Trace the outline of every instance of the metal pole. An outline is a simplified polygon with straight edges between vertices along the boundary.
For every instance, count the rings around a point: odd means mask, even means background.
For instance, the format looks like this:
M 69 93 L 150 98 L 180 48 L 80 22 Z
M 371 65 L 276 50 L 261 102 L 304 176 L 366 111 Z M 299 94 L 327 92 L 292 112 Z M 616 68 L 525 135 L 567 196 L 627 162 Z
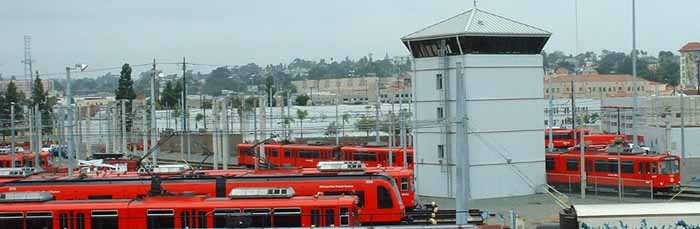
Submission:
M 38 132 L 37 130 L 38 148 L 38 153 L 35 154 L 35 167 L 38 171 L 42 170 L 40 162 L 41 160 L 40 156 L 40 152 L 42 152 L 43 144 L 43 140 L 42 142 L 43 136 L 42 120 L 41 109 L 40 111 L 38 104 L 36 109 L 38 115 L 36 116 L 37 122 L 36 121 L 37 125 Z
M 633 48 L 632 53 L 632 57 L 633 89 L 633 112 L 632 116 L 633 128 L 633 145 L 634 149 L 638 149 L 638 129 L 637 124 L 638 102 L 637 75 L 637 60 L 636 37 L 636 0 L 632 0 L 632 36 Z
M 380 96 L 381 96 L 380 89 L 380 80 L 379 76 L 377 76 L 375 84 L 376 90 L 375 88 L 376 96 L 375 115 L 375 136 L 376 134 L 375 140 L 378 144 L 381 141 L 379 133 L 380 126 L 379 123 L 379 110 L 381 105 Z
M 127 142 L 126 137 L 126 100 L 122 99 L 121 101 L 120 99 L 121 111 L 121 128 L 120 134 L 121 140 L 120 138 L 121 146 L 121 153 L 126 153 L 128 150 Z
M 141 113 L 142 114 L 141 133 L 142 133 L 143 155 L 144 157 L 147 153 L 149 148 L 149 139 L 148 134 L 149 132 L 147 126 L 146 128 L 147 120 L 147 107 L 146 100 L 143 100 L 143 109 Z
M 183 103 L 182 101 L 183 107 L 183 125 L 186 136 L 187 146 L 187 160 L 190 161 L 191 159 L 191 153 L 192 149 L 191 144 L 191 137 L 189 131 L 189 114 L 187 104 L 187 93 L 186 62 L 185 57 L 183 57 L 183 63 L 182 67 L 183 73 Z
M 572 79 L 571 84 L 571 96 L 570 94 L 571 100 L 571 111 L 572 121 L 573 137 L 574 143 L 577 142 L 577 138 L 578 132 L 576 129 L 576 111 L 574 95 L 574 82 Z
M 91 132 L 91 121 L 92 117 L 91 110 L 91 106 L 87 106 L 86 109 L 86 130 L 87 134 L 86 138 L 87 138 L 85 145 L 86 144 L 85 158 L 91 158 L 92 156 L 92 143 L 91 139 L 93 135 L 89 132 Z
M 619 146 L 617 152 L 617 161 L 618 189 L 618 200 L 621 204 L 622 203 L 623 189 L 623 183 L 621 175 L 621 156 L 622 146 Z
M 581 177 L 580 187 L 581 191 L 581 198 L 584 199 L 586 198 L 587 176 L 586 171 L 585 172 L 586 165 L 585 154 L 586 150 L 585 145 L 586 145 L 585 140 L 585 134 L 581 134 L 580 151 L 580 166 L 579 166 Z
M 549 87 L 549 109 L 548 107 L 549 113 L 549 119 L 548 124 L 549 130 L 548 139 L 549 137 L 549 142 L 548 146 L 549 152 L 553 152 L 554 151 L 553 138 L 553 124 L 554 120 L 553 107 L 553 100 L 554 96 L 552 84 L 554 76 L 550 76 L 549 83 L 548 81 Z
M 219 109 L 220 111 L 220 105 L 218 101 L 215 104 L 213 101 L 213 113 L 215 121 L 214 126 L 214 131 L 212 132 L 213 148 L 213 155 L 212 161 L 213 165 L 213 169 L 218 169 L 218 163 L 219 159 L 218 155 L 221 151 L 220 142 L 220 114 Z
M 468 120 L 466 106 L 465 78 L 462 71 L 462 62 L 456 62 L 456 88 L 457 98 L 456 102 L 457 114 L 459 115 L 456 132 L 457 143 L 457 151 L 456 155 L 457 159 L 456 168 L 457 172 L 457 176 L 456 215 L 456 225 L 464 225 L 468 224 L 468 216 L 470 193 L 469 187 L 470 183 L 470 166 L 469 157 L 468 134 Z
M 76 104 L 77 108 L 75 112 L 76 114 L 76 118 L 77 132 L 78 138 L 76 150 L 76 159 L 80 160 L 83 153 L 82 151 L 83 146 L 82 127 L 82 121 L 81 123 L 82 117 L 82 113 L 81 115 L 82 108 L 81 106 Z
M 11 167 L 15 169 L 16 157 L 16 153 L 15 144 L 16 140 L 15 127 L 15 104 L 16 103 L 12 102 L 10 107 L 11 125 L 11 158 L 12 156 L 11 163 Z
M 684 101 L 684 95 L 681 91 L 680 96 L 680 106 L 681 126 L 681 159 L 685 159 L 686 157 L 685 144 L 685 120 Z M 685 160 L 682 161 L 685 162 Z
M 258 129 L 257 124 L 257 111 L 258 99 L 254 95 L 253 110 L 254 126 L 253 130 L 254 134 L 254 138 L 253 145 L 257 143 L 258 139 L 258 135 L 257 133 Z M 259 167 L 259 163 L 260 153 L 256 146 L 255 152 L 255 156 L 254 169 L 257 171 Z
M 156 93 L 156 78 L 157 76 L 155 59 L 153 59 L 153 63 L 151 83 L 151 102 L 150 106 L 151 120 L 151 129 L 150 134 L 151 144 L 149 145 L 153 146 L 157 145 L 157 136 L 158 132 L 157 128 L 156 105 L 157 100 L 155 95 Z M 150 148 L 154 148 L 152 154 L 152 164 L 157 166 L 157 162 L 159 149 L 154 147 Z
M 75 163 L 75 149 L 73 137 L 73 116 L 72 99 L 70 85 L 71 85 L 70 72 L 70 67 L 66 67 L 66 92 L 65 90 L 66 97 L 67 117 L 66 124 L 68 151 L 69 162 L 68 165 L 68 176 L 73 178 L 73 171 Z
M 223 124 L 224 126 L 222 136 L 222 152 L 223 156 L 222 163 L 222 168 L 225 170 L 229 169 L 228 168 L 229 156 L 230 152 L 229 141 L 229 129 L 228 108 L 226 100 L 225 98 L 222 102 L 223 111 Z
M 335 142 L 336 146 L 339 145 L 340 141 L 339 140 L 340 129 L 338 128 L 339 122 L 339 105 L 340 99 L 339 101 L 340 85 L 340 81 L 336 81 L 336 86 L 335 105 Z
M 616 108 L 617 112 L 617 134 L 620 135 L 621 133 L 621 124 L 620 107 L 618 107 Z

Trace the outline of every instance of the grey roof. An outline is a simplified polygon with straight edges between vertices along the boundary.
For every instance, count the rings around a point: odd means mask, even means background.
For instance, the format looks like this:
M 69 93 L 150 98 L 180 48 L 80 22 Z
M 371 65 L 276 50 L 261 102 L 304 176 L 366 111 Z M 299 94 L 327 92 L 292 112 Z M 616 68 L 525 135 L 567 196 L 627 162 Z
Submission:
M 525 36 L 548 37 L 552 34 L 547 31 L 507 18 L 494 14 L 475 8 L 452 17 L 410 34 L 403 37 L 402 40 L 417 40 L 421 39 L 442 37 L 458 35 L 484 36 L 490 35 L 505 36 L 509 35 L 514 36 Z

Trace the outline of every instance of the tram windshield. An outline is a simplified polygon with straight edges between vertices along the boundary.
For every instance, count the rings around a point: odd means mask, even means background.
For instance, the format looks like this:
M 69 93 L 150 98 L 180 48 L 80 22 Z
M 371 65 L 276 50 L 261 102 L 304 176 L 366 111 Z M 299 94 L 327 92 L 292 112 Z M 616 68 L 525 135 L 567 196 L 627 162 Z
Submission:
M 665 160 L 660 163 L 660 170 L 661 174 L 672 174 L 679 173 L 680 168 L 679 167 L 679 162 L 677 159 L 673 158 L 670 158 Z

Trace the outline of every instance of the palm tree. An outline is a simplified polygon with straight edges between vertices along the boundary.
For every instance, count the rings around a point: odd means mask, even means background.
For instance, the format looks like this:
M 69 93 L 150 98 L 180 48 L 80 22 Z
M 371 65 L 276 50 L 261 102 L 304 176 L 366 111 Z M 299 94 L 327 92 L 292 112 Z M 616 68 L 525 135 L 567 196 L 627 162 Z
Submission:
M 298 108 L 296 112 L 297 114 L 297 118 L 299 119 L 300 123 L 300 138 L 303 138 L 303 120 L 308 117 L 308 111 L 299 109 Z
M 343 136 L 345 136 L 345 123 L 349 121 L 350 117 L 350 114 L 346 113 L 345 112 L 342 116 L 342 124 Z
M 202 121 L 204 119 L 204 115 L 202 113 L 198 113 L 195 117 L 195 129 L 199 130 L 198 126 L 198 122 Z

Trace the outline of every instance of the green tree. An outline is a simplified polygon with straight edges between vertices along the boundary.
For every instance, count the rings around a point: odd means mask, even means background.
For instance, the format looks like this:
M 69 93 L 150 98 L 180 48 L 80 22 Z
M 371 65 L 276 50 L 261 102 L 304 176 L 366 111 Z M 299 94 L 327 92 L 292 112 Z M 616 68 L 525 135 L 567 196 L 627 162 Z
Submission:
M 350 114 L 346 113 L 345 112 L 342 116 L 342 125 L 341 127 L 343 132 L 343 136 L 345 136 L 345 126 L 346 122 L 348 122 L 351 116 Z
M 308 116 L 309 115 L 307 110 L 298 109 L 296 110 L 297 118 L 300 122 L 300 138 L 303 138 L 303 120 L 307 118 Z
M 198 123 L 203 120 L 204 120 L 204 115 L 202 113 L 198 113 L 195 117 L 195 129 L 199 129 L 198 127 Z
M 296 105 L 301 106 L 306 106 L 310 98 L 308 95 L 304 94 L 302 95 L 298 95 L 295 100 Z
M 124 115 L 126 115 L 126 130 L 129 131 L 131 127 L 133 121 L 131 112 L 132 108 L 132 103 L 136 96 L 133 86 L 133 82 L 131 77 L 132 69 L 127 62 L 122 67 L 120 74 L 120 78 L 119 78 L 117 90 L 115 90 L 115 96 L 117 100 L 126 100 L 126 110 Z
M 49 104 L 48 93 L 44 90 L 41 78 L 38 71 L 36 71 L 36 77 L 33 83 L 32 90 L 32 94 L 30 104 L 33 107 L 38 105 L 41 116 L 42 126 L 42 133 L 51 133 L 52 129 L 52 119 L 51 121 L 52 104 Z
M 24 93 L 19 93 L 15 84 L 12 80 L 8 85 L 3 98 L 2 109 L 4 114 L 6 114 L 7 120 L 10 120 L 11 116 L 10 117 L 11 111 L 10 107 L 14 106 L 14 113 L 15 113 L 14 117 L 16 122 L 22 120 L 23 114 L 23 110 L 21 105 L 24 101 Z M 6 129 L 3 131 L 3 139 L 11 134 L 9 127 L 11 126 L 9 121 L 7 121 L 5 125 Z

